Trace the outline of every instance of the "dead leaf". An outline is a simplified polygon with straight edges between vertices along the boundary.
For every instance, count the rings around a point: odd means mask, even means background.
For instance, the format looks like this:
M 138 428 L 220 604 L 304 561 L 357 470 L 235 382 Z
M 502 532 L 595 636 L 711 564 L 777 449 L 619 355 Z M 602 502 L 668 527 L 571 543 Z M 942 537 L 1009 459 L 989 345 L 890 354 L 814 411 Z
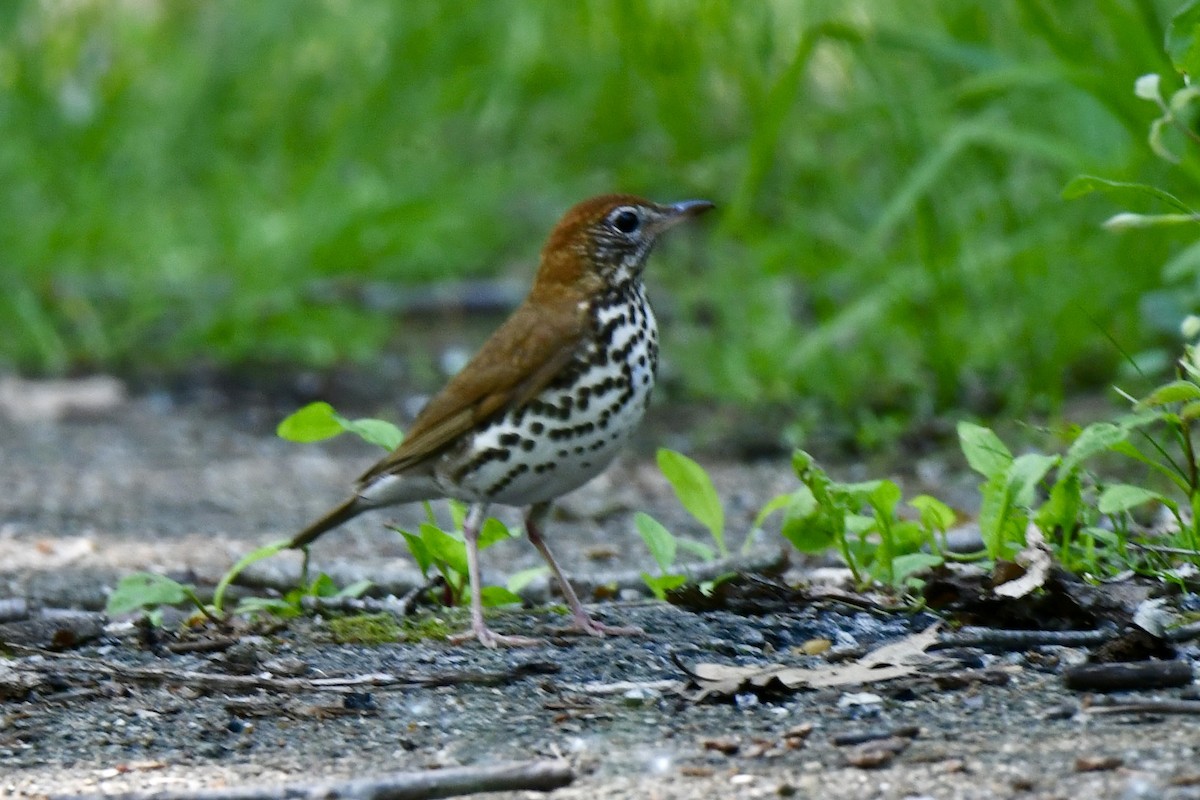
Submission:
M 935 624 L 925 630 L 869 652 L 856 661 L 814 668 L 804 668 L 781 664 L 745 667 L 710 663 L 697 664 L 690 672 L 700 691 L 694 699 L 700 700 L 712 694 L 731 695 L 748 688 L 761 689 L 775 684 L 790 690 L 856 685 L 879 682 L 910 675 L 933 659 L 924 653 L 937 639 L 940 626 Z
M 1045 585 L 1053 563 L 1053 555 L 1040 530 L 1030 524 L 1026 532 L 1026 547 L 1017 553 L 1014 560 L 1019 567 L 1023 568 L 1023 572 L 1020 576 L 997 585 L 993 589 L 994 594 L 1001 597 L 1020 598 Z

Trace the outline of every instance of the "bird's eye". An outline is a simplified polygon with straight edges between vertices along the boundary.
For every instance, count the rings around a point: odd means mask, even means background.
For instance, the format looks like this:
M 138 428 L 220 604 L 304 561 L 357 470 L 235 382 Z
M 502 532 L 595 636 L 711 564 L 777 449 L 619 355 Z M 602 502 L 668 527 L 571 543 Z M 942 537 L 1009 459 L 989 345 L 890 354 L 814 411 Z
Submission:
M 611 217 L 611 223 L 616 230 L 624 234 L 631 234 L 637 230 L 641 221 L 639 216 L 636 211 L 627 208 L 620 210 Z

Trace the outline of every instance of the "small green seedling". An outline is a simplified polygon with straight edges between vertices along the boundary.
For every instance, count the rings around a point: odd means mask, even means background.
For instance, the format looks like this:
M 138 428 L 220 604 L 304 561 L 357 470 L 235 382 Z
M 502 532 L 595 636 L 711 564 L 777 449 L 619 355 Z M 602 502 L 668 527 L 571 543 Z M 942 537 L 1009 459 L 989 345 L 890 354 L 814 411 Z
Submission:
M 661 600 L 666 598 L 666 593 L 686 583 L 688 577 L 675 562 L 678 551 L 687 551 L 696 556 L 703 562 L 710 563 L 720 556 L 729 556 L 725 538 L 725 522 L 722 504 L 709 475 L 697 462 L 678 452 L 663 448 L 657 451 L 657 460 L 660 470 L 669 482 L 682 506 L 708 530 L 715 547 L 689 539 L 675 536 L 656 520 L 641 511 L 635 517 L 635 526 L 659 569 L 658 576 L 643 571 L 641 577 L 654 596 Z M 726 576 L 702 583 L 700 587 L 704 593 L 710 592 L 715 584 Z
M 857 584 L 864 587 L 877 582 L 892 588 L 916 588 L 922 585 L 916 574 L 945 561 L 936 535 L 943 534 L 954 518 L 953 512 L 937 499 L 922 495 L 909 502 L 918 513 L 918 520 L 902 518 L 896 511 L 902 497 L 900 488 L 891 480 L 848 483 L 835 481 L 803 450 L 793 455 L 793 468 L 802 485 L 796 491 L 773 498 L 761 511 L 756 521 L 759 528 L 772 513 L 783 512 L 781 535 L 801 552 L 814 553 L 834 548 L 840 553 Z
M 425 577 L 433 568 L 443 576 L 445 583 L 445 604 L 451 606 L 463 605 L 470 589 L 465 540 L 460 532 L 465 514 L 461 503 L 451 502 L 452 516 L 457 530 L 449 533 L 438 526 L 431 509 L 428 510 L 429 521 L 421 524 L 417 532 L 396 529 L 403 537 L 410 552 Z M 485 586 L 481 588 L 481 598 L 485 606 L 519 605 L 522 601 L 518 592 L 536 577 L 547 573 L 546 566 L 522 571 L 511 576 L 506 586 Z M 503 540 L 514 538 L 515 534 L 499 520 L 490 517 L 483 523 L 478 542 L 481 551 Z
M 115 617 L 141 610 L 153 626 L 161 628 L 163 621 L 162 608 L 190 603 L 201 614 L 218 621 L 198 595 L 193 586 L 179 582 L 165 576 L 147 572 L 136 572 L 123 577 L 108 597 L 105 610 L 108 616 Z
M 387 421 L 369 418 L 350 420 L 337 413 L 327 402 L 314 402 L 303 407 L 282 420 L 276 428 L 277 435 L 285 440 L 302 443 L 311 443 L 335 437 L 343 433 L 352 433 L 366 441 L 390 451 L 398 447 L 403 440 L 403 434 L 398 427 Z
M 162 625 L 162 607 L 190 604 L 203 616 L 214 622 L 223 622 L 226 616 L 225 603 L 228 588 L 240 573 L 252 564 L 274 555 L 287 546 L 289 540 L 280 540 L 261 547 L 242 558 L 225 573 L 216 586 L 211 603 L 203 602 L 194 586 L 155 573 L 137 572 L 123 577 L 108 598 L 105 611 L 112 617 L 140 610 L 145 612 L 153 625 Z M 357 597 L 370 586 L 370 581 L 360 581 L 340 591 L 327 575 L 321 574 L 308 586 L 290 592 L 282 598 L 250 597 L 241 599 L 234 613 L 240 614 L 267 612 L 282 617 L 296 616 L 302 611 L 301 601 L 304 596 L 340 597 Z

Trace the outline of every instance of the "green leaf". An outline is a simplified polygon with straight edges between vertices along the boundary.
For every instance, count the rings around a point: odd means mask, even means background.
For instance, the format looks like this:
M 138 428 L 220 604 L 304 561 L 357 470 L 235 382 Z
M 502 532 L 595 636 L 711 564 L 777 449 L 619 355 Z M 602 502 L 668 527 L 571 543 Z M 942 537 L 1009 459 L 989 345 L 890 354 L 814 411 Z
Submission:
M 1068 533 L 1075 528 L 1083 509 L 1082 492 L 1082 483 L 1077 471 L 1064 472 L 1061 466 L 1059 472 L 1060 477 L 1052 487 L 1047 500 L 1037 511 L 1036 520 L 1039 527 L 1047 531 L 1057 528 Z
M 691 553 L 697 556 L 704 562 L 710 562 L 714 560 L 716 554 L 712 548 L 703 543 L 684 538 L 677 538 L 676 541 L 677 548 Z
M 481 589 L 481 601 L 484 607 L 494 607 L 508 605 L 518 605 L 523 602 L 521 597 L 512 591 L 504 587 L 496 586 L 486 586 Z
M 324 440 L 340 435 L 345 430 L 331 406 L 325 402 L 315 402 L 307 405 L 284 418 L 277 427 L 276 432 L 279 437 L 289 441 L 306 443 Z
M 452 526 L 454 530 L 463 530 L 466 517 L 469 511 L 469 505 L 459 500 L 449 499 L 447 505 L 451 516 Z M 436 524 L 436 520 L 431 507 L 429 507 L 427 516 L 430 522 Z
M 1082 430 L 1069 447 L 1059 467 L 1059 475 L 1064 476 L 1077 470 L 1084 461 L 1100 453 L 1109 451 L 1118 443 L 1125 440 L 1128 434 L 1128 429 L 1109 422 L 1100 422 L 1089 425 Z
M 1194 78 L 1200 76 L 1200 20 L 1200 2 L 1192 0 L 1182 5 L 1173 16 L 1167 27 L 1164 44 L 1167 53 L 1177 71 Z
M 257 562 L 273 556 L 289 547 L 291 539 L 287 538 L 269 543 L 256 549 L 244 556 L 229 569 L 221 578 L 214 590 L 212 604 L 217 613 L 221 614 L 223 609 L 225 593 L 230 585 L 243 570 Z
M 1007 472 L 1008 483 L 1012 500 L 1016 505 L 1027 508 L 1033 505 L 1037 485 L 1058 461 L 1058 457 L 1031 453 L 1022 455 L 1014 460 Z
M 643 572 L 641 576 L 644 582 L 658 600 L 666 600 L 666 592 L 672 589 L 677 588 L 686 582 L 686 576 L 680 574 L 676 574 L 657 576 L 652 576 L 648 573 Z
M 407 531 L 399 530 L 407 545 L 410 553 L 417 563 L 419 569 L 424 577 L 427 577 L 429 569 L 433 564 L 433 556 L 429 549 L 420 535 Z
M 635 516 L 635 524 L 638 531 L 658 566 L 665 574 L 674 563 L 676 555 L 676 539 L 669 531 L 656 520 L 643 512 L 638 512 Z
M 815 467 L 815 459 L 808 453 L 797 448 L 793 453 L 792 458 L 792 467 L 797 477 L 803 480 L 806 474 Z
M 844 517 L 844 523 L 846 532 L 860 537 L 873 532 L 877 531 L 879 522 L 876 516 L 867 514 L 847 513 Z
M 361 579 L 338 591 L 334 596 L 340 598 L 357 598 L 362 596 L 374 584 L 368 579 Z
M 677 497 L 686 510 L 709 530 L 721 554 L 726 556 L 727 550 L 724 540 L 724 513 L 719 498 L 709 476 L 699 464 L 682 454 L 662 447 L 657 452 L 657 461 L 660 469 L 671 484 Z
M 504 523 L 497 519 L 490 517 L 486 519 L 481 528 L 478 539 L 478 546 L 481 551 L 498 542 L 514 538 L 513 534 L 510 530 Z
M 336 420 L 346 432 L 354 433 L 369 443 L 377 445 L 389 451 L 396 449 L 403 442 L 403 432 L 394 424 L 383 420 L 367 418 L 349 420 L 335 414 Z
M 322 572 L 310 583 L 305 592 L 308 596 L 317 597 L 332 597 L 337 594 L 338 588 L 332 578 L 327 574 Z
M 548 566 L 543 565 L 524 569 L 510 575 L 506 583 L 506 588 L 514 594 L 518 594 L 534 580 L 541 577 L 549 574 L 550 570 Z
M 893 556 L 921 551 L 931 544 L 931 537 L 929 531 L 913 520 L 894 520 L 890 526 L 890 534 Z
M 764 505 L 755 518 L 753 525 L 754 528 L 761 528 L 766 519 L 770 517 L 775 512 L 788 507 L 793 501 L 793 493 L 784 493 L 775 496 Z M 812 495 L 811 490 L 805 486 L 804 488 L 808 493 L 811 498 Z
M 1102 514 L 1114 514 L 1121 513 L 1148 502 L 1155 501 L 1162 502 L 1164 498 L 1160 493 L 1139 486 L 1128 484 L 1113 484 L 1106 487 L 1099 497 L 1098 508 Z
M 894 558 L 892 564 L 892 579 L 895 586 L 903 585 L 907 579 L 917 573 L 940 566 L 944 563 L 944 559 L 940 556 L 928 553 L 918 552 L 900 555 Z
M 962 450 L 971 468 L 990 479 L 1005 472 L 1013 460 L 1011 453 L 999 438 L 991 429 L 963 421 L 958 424 L 957 430 Z
M 282 618 L 292 618 L 301 615 L 301 609 L 298 605 L 281 598 L 272 598 L 252 596 L 240 599 L 235 609 L 235 613 L 239 615 L 251 615 L 259 613 L 266 613 Z
M 444 566 L 462 576 L 468 575 L 468 568 L 465 542 L 429 523 L 422 523 L 420 527 L 421 539 L 428 551 L 434 565 L 440 568 Z
M 1191 402 L 1200 400 L 1200 386 L 1190 381 L 1178 380 L 1157 387 L 1151 394 L 1139 401 L 1139 405 L 1145 407 L 1159 407 L 1173 403 L 1182 402 Z
M 766 504 L 756 517 L 754 527 L 760 527 L 770 515 L 779 510 L 785 510 L 788 516 L 807 516 L 816 511 L 818 503 L 812 489 L 806 485 L 801 485 L 798 489 L 790 493 L 778 495 Z
M 868 481 L 843 483 L 832 483 L 830 487 L 832 491 L 838 494 L 855 505 L 862 505 L 870 503 L 876 492 L 880 490 L 882 480 L 877 479 Z
M 1080 175 L 1071 180 L 1063 190 L 1061 195 L 1065 199 L 1075 199 L 1094 192 L 1100 192 L 1118 191 L 1145 194 L 1163 201 L 1183 212 L 1190 214 L 1194 213 L 1191 208 L 1178 198 L 1170 193 L 1151 185 L 1136 183 L 1116 181 L 1089 175 Z
M 978 518 L 981 536 L 990 558 L 995 559 L 1001 557 L 1005 548 L 1009 506 L 1008 483 L 1004 473 L 996 473 L 981 485 L 981 505 Z
M 902 489 L 893 481 L 887 479 L 878 481 L 878 485 L 869 493 L 868 501 L 878 514 L 889 517 L 893 516 L 895 507 L 902 498 Z
M 318 401 L 305 406 L 282 420 L 276 428 L 277 435 L 285 440 L 304 443 L 319 441 L 335 437 L 345 432 L 353 433 L 368 442 L 392 450 L 399 446 L 403 438 L 401 431 L 390 422 L 374 419 L 349 420 L 337 413 L 328 403 Z
M 935 497 L 928 495 L 918 495 L 910 500 L 908 504 L 919 512 L 922 526 L 928 530 L 945 532 L 956 522 L 957 516 L 951 508 Z
M 785 519 L 781 529 L 781 535 L 801 552 L 813 553 L 825 551 L 836 542 L 838 530 L 832 518 L 826 514 L 790 515 Z
M 175 605 L 188 601 L 192 593 L 190 588 L 168 577 L 146 572 L 136 572 L 122 578 L 108 597 L 105 610 L 109 616 L 118 616 L 134 611 L 160 605 Z

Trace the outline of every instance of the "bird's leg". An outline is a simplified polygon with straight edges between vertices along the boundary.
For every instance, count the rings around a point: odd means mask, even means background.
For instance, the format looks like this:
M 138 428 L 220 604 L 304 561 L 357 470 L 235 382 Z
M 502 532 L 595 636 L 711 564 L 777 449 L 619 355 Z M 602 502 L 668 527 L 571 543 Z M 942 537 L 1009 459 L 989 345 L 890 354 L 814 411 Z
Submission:
M 449 637 L 450 642 L 459 643 L 475 638 L 484 646 L 490 648 L 501 646 L 529 646 L 541 644 L 541 640 L 522 636 L 508 636 L 495 633 L 485 623 L 482 604 L 478 544 L 479 533 L 486 517 L 488 507 L 486 503 L 476 503 L 471 506 L 463 525 L 463 533 L 467 552 L 468 572 L 471 594 L 471 630 Z
M 595 636 L 614 635 L 638 635 L 646 633 L 642 628 L 634 626 L 621 627 L 607 625 L 596 620 L 587 613 L 575 592 L 563 573 L 558 563 L 549 550 L 542 536 L 541 529 L 548 516 L 551 505 L 548 501 L 531 506 L 526 516 L 526 535 L 548 564 L 572 612 L 574 627 L 585 633 Z

